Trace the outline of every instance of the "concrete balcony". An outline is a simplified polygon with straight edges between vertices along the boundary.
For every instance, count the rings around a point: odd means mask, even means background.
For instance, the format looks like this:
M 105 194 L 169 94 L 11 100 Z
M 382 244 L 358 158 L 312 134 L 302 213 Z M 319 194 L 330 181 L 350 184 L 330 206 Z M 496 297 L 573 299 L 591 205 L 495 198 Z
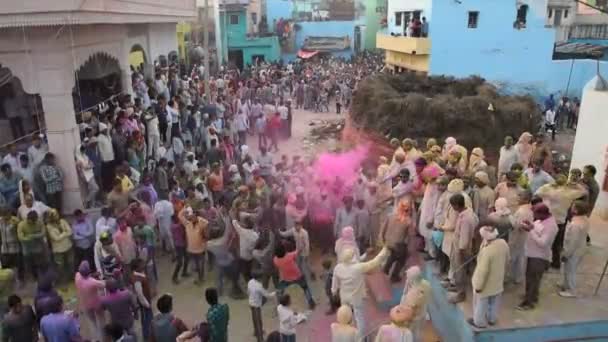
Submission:
M 423 55 L 430 55 L 431 42 L 429 38 L 404 37 L 402 36 L 393 36 L 381 33 L 377 33 L 376 38 L 376 47 L 381 49 L 408 54 Z

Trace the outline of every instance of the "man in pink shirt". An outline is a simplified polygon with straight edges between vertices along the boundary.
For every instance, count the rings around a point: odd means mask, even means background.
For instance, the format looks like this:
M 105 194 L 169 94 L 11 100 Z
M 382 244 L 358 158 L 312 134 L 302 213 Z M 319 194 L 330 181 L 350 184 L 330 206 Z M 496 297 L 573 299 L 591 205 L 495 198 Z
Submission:
M 298 267 L 296 262 L 299 250 L 297 250 L 287 253 L 284 246 L 280 244 L 278 244 L 275 250 L 275 255 L 273 262 L 279 273 L 280 279 L 277 290 L 277 296 L 280 298 L 287 287 L 294 284 L 299 285 L 303 290 L 310 309 L 314 310 L 316 303 L 315 303 L 305 278 Z
M 558 232 L 558 227 L 555 219 L 551 213 L 547 205 L 541 202 L 534 205 L 532 209 L 533 212 L 534 222 L 522 222 L 523 229 L 528 230 L 528 234 L 525 246 L 525 251 L 527 259 L 525 278 L 525 294 L 523 302 L 515 309 L 523 311 L 531 310 L 538 304 L 539 296 L 539 289 L 543 275 L 548 268 L 552 258 L 552 245 Z
M 94 278 L 91 273 L 91 270 L 88 261 L 82 261 L 75 276 L 75 285 L 77 294 L 79 310 L 82 312 L 84 318 L 88 320 L 94 329 L 92 332 L 91 340 L 99 341 L 103 340 L 104 314 L 101 308 L 100 296 L 99 294 L 105 287 L 105 282 Z
M 132 230 L 124 219 L 119 219 L 118 226 L 119 229 L 114 234 L 113 239 L 118 247 L 120 254 L 122 258 L 121 262 L 124 267 L 128 268 L 131 263 L 136 257 L 136 244 L 134 239 Z M 129 270 L 127 269 L 125 273 L 128 274 Z

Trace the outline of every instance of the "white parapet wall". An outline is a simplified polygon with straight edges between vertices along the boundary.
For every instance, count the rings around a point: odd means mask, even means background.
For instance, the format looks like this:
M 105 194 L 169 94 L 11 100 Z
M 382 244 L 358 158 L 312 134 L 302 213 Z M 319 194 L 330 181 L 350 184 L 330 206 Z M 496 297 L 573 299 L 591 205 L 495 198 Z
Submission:
M 607 177 L 606 170 L 608 166 L 608 90 L 599 90 L 593 89 L 597 79 L 593 78 L 586 86 L 583 91 L 582 100 L 579 114 L 577 130 L 574 144 L 571 167 L 581 169 L 586 165 L 594 165 L 597 170 L 596 179 L 600 185 L 600 193 L 595 208 L 595 213 L 601 215 L 605 218 L 608 218 L 608 192 L 601 190 L 605 177 Z

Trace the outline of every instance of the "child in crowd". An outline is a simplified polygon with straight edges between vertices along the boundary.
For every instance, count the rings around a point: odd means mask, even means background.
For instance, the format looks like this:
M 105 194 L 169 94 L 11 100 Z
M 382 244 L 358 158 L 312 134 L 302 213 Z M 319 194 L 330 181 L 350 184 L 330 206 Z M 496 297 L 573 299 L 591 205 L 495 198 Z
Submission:
M 321 277 L 324 282 L 324 289 L 329 301 L 329 308 L 326 314 L 329 315 L 333 315 L 340 306 L 340 301 L 337 296 L 333 296 L 331 290 L 333 274 L 332 261 L 327 259 L 322 262 L 323 269 L 323 273 Z
M 291 308 L 291 297 L 287 294 L 283 294 L 279 300 L 279 304 L 277 308 L 278 315 L 279 321 L 279 332 L 281 336 L 281 342 L 296 342 L 296 328 L 297 324 L 298 324 L 306 319 L 305 315 L 294 312 Z
M 275 297 L 275 292 L 269 292 L 265 289 L 260 281 L 262 274 L 259 270 L 255 270 L 251 273 L 252 277 L 247 284 L 247 290 L 249 297 L 249 305 L 251 309 L 253 326 L 254 326 L 254 334 L 258 342 L 263 342 L 264 338 L 263 326 L 261 308 L 268 298 Z

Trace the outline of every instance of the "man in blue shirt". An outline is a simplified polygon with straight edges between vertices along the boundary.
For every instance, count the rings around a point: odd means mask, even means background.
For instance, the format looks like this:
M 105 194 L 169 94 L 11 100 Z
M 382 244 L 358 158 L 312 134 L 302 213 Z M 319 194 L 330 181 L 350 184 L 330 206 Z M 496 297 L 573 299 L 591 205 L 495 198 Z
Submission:
M 64 342 L 68 341 L 73 342 L 82 340 L 80 334 L 78 321 L 69 313 L 63 311 L 63 301 L 61 297 L 57 297 L 52 304 L 51 313 L 43 317 L 40 324 L 42 334 L 47 342 Z

